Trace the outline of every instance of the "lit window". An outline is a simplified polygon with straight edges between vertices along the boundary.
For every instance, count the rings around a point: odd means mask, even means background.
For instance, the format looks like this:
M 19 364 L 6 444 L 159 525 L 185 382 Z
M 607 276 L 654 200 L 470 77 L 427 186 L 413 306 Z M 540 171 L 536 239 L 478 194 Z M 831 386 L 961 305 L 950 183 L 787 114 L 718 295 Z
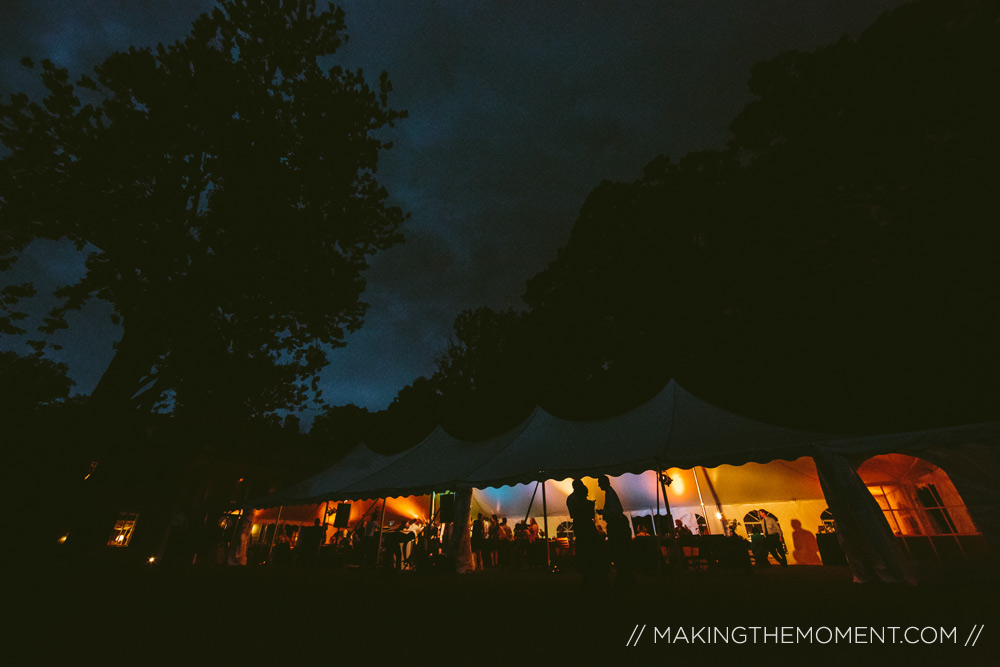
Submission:
M 107 543 L 108 546 L 121 547 L 127 547 L 132 536 L 138 517 L 138 513 L 121 512 L 115 524 Z

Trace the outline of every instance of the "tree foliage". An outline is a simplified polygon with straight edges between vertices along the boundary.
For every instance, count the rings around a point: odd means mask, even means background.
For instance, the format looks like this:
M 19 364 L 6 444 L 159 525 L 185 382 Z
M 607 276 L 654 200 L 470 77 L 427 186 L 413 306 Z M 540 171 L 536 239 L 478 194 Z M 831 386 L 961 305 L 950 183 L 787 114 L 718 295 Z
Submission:
M 437 358 L 437 371 L 430 380 L 440 397 L 441 422 L 447 430 L 458 437 L 469 439 L 481 439 L 506 430 L 525 417 L 538 400 L 537 388 L 533 381 L 537 376 L 534 371 L 534 348 L 522 315 L 511 310 L 498 311 L 483 307 L 461 312 L 455 319 L 452 336 L 445 351 Z
M 56 292 L 62 301 L 46 323 L 49 331 L 66 326 L 64 315 L 94 298 L 109 300 L 124 330 L 115 357 L 93 394 L 95 404 L 122 405 L 131 400 L 147 408 L 168 396 L 180 410 L 248 416 L 300 405 L 316 392 L 316 373 L 327 363 L 326 351 L 362 325 L 365 306 L 360 300 L 368 256 L 401 241 L 396 229 L 405 218 L 376 178 L 378 152 L 390 146 L 377 132 L 405 115 L 388 107 L 389 82 L 384 72 L 373 90 L 360 72 L 328 64 L 344 37 L 344 12 L 333 8 L 318 13 L 312 1 L 222 0 L 213 12 L 200 16 L 183 42 L 114 54 L 78 82 L 46 60 L 37 68 L 48 93 L 41 103 L 16 94 L 0 107 L 0 138 L 9 150 L 0 170 L 0 255 L 8 261 L 34 238 L 70 239 L 88 253 L 86 276 Z
M 73 383 L 67 376 L 67 365 L 48 360 L 39 354 L 24 356 L 8 351 L 0 351 L 0 411 L 10 418 L 20 417 L 39 406 L 58 404 L 66 400 Z
M 863 430 L 917 428 L 996 418 L 1000 397 L 1000 304 L 995 257 L 1000 256 L 1000 219 L 992 186 L 997 177 L 999 99 L 988 84 L 1000 75 L 1000 24 L 995 3 L 928 1 L 900 7 L 854 40 L 847 39 L 812 53 L 789 52 L 753 68 L 749 84 L 755 98 L 733 122 L 731 143 L 724 149 L 687 155 L 678 162 L 656 158 L 636 183 L 603 183 L 588 196 L 568 242 L 554 262 L 528 282 L 525 297 L 542 402 L 583 405 L 582 414 L 596 414 L 628 393 L 632 405 L 672 377 L 717 403 L 762 419 L 818 429 Z

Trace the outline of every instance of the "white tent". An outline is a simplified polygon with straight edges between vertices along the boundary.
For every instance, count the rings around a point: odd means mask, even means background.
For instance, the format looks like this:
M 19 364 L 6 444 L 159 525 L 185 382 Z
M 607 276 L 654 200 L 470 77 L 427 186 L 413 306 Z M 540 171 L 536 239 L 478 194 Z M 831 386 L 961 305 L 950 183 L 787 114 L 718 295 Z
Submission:
M 285 490 L 269 501 L 270 505 L 414 495 L 458 489 L 492 489 L 520 485 L 526 490 L 533 482 L 607 474 L 611 476 L 636 475 L 669 468 L 692 469 L 702 466 L 711 468 L 812 458 L 821 492 L 837 519 L 840 536 L 857 579 L 910 580 L 880 509 L 855 472 L 856 465 L 869 456 L 893 452 L 910 452 L 931 457 L 951 475 L 960 493 L 975 496 L 969 508 L 977 524 L 994 526 L 1000 513 L 997 458 L 1000 430 L 998 422 L 900 434 L 846 437 L 776 427 L 740 417 L 702 401 L 672 381 L 647 403 L 616 417 L 586 422 L 562 420 L 539 408 L 509 432 L 481 442 L 461 441 L 439 428 L 415 447 L 393 457 L 378 457 L 362 446 L 329 470 Z M 479 493 L 480 506 L 495 504 L 496 492 Z M 742 476 L 744 489 L 756 478 L 750 466 Z M 550 503 L 564 509 L 565 497 L 557 493 Z M 718 494 L 730 492 L 719 478 Z M 650 504 L 648 496 L 635 502 L 643 508 Z M 654 483 L 637 483 L 648 492 Z M 763 482 L 762 491 L 773 486 Z

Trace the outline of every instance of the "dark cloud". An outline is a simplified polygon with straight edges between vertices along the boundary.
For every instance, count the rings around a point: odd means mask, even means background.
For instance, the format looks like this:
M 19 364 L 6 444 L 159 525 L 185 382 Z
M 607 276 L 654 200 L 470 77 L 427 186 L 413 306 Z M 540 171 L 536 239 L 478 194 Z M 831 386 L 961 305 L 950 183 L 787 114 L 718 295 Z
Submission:
M 588 192 L 603 179 L 637 179 L 644 164 L 660 153 L 676 158 L 690 151 L 724 146 L 730 121 L 748 100 L 746 82 L 751 65 L 790 49 L 810 49 L 859 32 L 899 0 L 818 0 L 813 2 L 707 3 L 454 2 L 378 3 L 356 0 L 344 3 L 350 37 L 339 58 L 373 77 L 386 69 L 394 85 L 392 103 L 411 115 L 386 134 L 396 146 L 383 157 L 379 174 L 397 203 L 413 215 L 406 226 L 407 243 L 373 258 L 365 299 L 370 305 L 364 330 L 349 336 L 347 347 L 334 352 L 324 379 L 326 401 L 381 408 L 410 380 L 433 371 L 433 358 L 444 349 L 453 318 L 463 309 L 483 305 L 519 308 L 525 281 L 544 267 L 566 241 L 574 219 Z M 22 55 L 46 56 L 77 70 L 87 69 L 114 50 L 180 38 L 194 17 L 211 6 L 206 2 L 52 2 L 6 2 L 0 57 L 0 83 L 5 91 L 25 86 L 16 64 Z M 111 342 L 106 324 L 92 330 L 97 350 L 86 353 L 89 359 L 109 359 Z M 92 363 L 86 374 L 74 363 L 80 391 L 88 391 L 99 376 L 100 363 Z

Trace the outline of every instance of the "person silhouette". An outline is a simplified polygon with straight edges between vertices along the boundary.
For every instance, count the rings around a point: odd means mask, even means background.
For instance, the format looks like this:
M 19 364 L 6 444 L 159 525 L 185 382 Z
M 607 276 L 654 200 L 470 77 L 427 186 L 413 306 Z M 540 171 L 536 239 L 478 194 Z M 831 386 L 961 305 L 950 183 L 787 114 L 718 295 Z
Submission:
M 774 557 L 783 567 L 787 565 L 787 559 L 785 555 L 785 546 L 782 531 L 779 523 L 776 517 L 765 510 L 762 509 L 758 512 L 763 522 L 763 525 L 767 550 L 767 554 Z
M 478 513 L 477 517 L 472 525 L 471 542 L 470 540 L 473 563 L 473 568 L 475 572 L 484 570 L 483 555 L 486 538 L 485 525 L 482 513 Z
M 617 493 L 611 485 L 610 480 L 606 475 L 601 475 L 598 479 L 598 484 L 605 494 L 605 503 L 601 512 L 607 527 L 607 540 L 611 559 L 614 564 L 615 574 L 614 584 L 617 589 L 627 590 L 633 588 L 635 583 L 633 568 L 632 545 L 632 532 L 628 519 L 625 515 L 621 501 Z
M 577 566 L 583 576 L 584 586 L 595 587 L 605 582 L 606 564 L 602 562 L 602 550 L 595 524 L 595 501 L 589 499 L 587 489 L 582 480 L 577 479 L 572 482 L 573 491 L 567 499 L 567 505 L 573 524 Z

